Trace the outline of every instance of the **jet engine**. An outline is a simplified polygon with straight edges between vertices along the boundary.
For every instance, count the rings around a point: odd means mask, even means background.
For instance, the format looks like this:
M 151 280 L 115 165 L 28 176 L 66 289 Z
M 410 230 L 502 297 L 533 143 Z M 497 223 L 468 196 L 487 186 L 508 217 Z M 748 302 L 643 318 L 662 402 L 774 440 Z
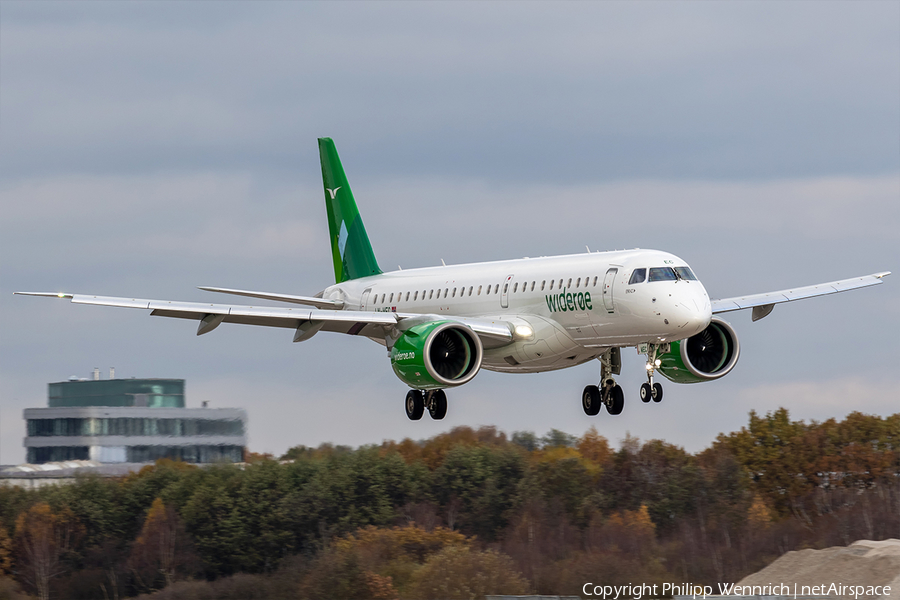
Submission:
M 737 334 L 727 322 L 714 317 L 706 329 L 690 338 L 671 343 L 669 352 L 659 356 L 661 363 L 657 370 L 670 380 L 677 383 L 694 383 L 718 379 L 731 371 L 737 362 L 740 350 Z
M 467 327 L 457 322 L 449 321 L 429 321 L 412 326 L 403 332 L 391 348 L 390 355 L 393 370 L 399 379 L 411 387 L 420 390 L 433 390 L 461 385 L 471 380 L 481 368 L 483 353 L 483 346 L 478 336 Z

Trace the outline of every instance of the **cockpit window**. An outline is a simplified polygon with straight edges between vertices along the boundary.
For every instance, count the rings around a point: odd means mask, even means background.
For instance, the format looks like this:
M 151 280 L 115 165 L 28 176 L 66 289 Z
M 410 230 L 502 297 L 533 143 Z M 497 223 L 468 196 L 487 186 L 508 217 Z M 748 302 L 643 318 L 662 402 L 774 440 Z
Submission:
M 629 285 L 643 283 L 646 278 L 646 268 L 638 268 L 640 269 L 635 269 L 629 281 Z
M 662 281 L 675 281 L 678 279 L 674 269 L 670 267 L 649 268 L 649 282 Z
M 696 276 L 693 273 L 689 267 L 683 266 L 685 267 L 675 267 L 674 269 L 679 278 L 683 280 L 697 280 Z

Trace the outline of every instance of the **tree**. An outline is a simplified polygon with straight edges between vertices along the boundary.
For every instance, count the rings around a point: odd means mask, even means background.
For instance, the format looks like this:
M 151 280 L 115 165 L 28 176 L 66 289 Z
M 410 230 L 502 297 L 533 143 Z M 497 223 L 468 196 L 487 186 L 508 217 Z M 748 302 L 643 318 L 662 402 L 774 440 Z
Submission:
M 492 550 L 476 551 L 464 546 L 449 546 L 430 558 L 414 575 L 409 597 L 425 600 L 479 600 L 487 595 L 520 595 L 528 592 L 528 584 L 515 568 L 511 559 L 505 555 Z
M 190 546 L 180 519 L 173 507 L 165 505 L 161 498 L 155 498 L 145 520 L 141 531 L 134 544 L 129 558 L 128 565 L 137 582 L 139 587 L 153 589 L 156 583 L 161 580 L 164 588 L 175 582 L 177 572 L 189 562 Z
M 12 542 L 6 529 L 0 521 L 0 576 L 11 573 L 12 569 Z
M 65 571 L 64 558 L 80 532 L 80 526 L 71 511 L 66 508 L 55 514 L 48 504 L 41 502 L 20 514 L 16 521 L 16 557 L 23 579 L 35 588 L 41 600 L 48 600 L 50 593 L 50 581 Z

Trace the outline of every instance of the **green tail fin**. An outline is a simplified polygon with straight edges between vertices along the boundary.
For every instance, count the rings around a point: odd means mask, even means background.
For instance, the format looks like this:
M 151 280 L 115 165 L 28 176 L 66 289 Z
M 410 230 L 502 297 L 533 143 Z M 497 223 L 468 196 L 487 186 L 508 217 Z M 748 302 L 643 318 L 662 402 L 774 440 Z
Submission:
M 319 138 L 318 141 L 333 258 L 336 283 L 382 273 L 378 265 L 333 141 L 329 138 Z

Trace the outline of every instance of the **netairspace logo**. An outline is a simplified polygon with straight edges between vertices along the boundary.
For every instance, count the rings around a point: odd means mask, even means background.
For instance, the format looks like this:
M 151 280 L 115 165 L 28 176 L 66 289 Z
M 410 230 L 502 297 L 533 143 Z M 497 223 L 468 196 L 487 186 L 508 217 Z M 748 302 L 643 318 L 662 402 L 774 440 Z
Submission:
M 799 597 L 810 596 L 851 596 L 855 599 L 868 597 L 891 596 L 891 586 L 844 585 L 839 583 L 825 583 L 815 586 L 779 584 L 738 586 L 734 583 L 728 584 L 719 583 L 717 596 L 734 596 L 738 597 L 761 596 L 778 596 L 791 597 L 795 600 Z M 714 593 L 713 587 L 687 583 L 683 584 L 666 583 L 662 584 L 632 584 L 617 586 L 586 584 L 582 590 L 585 596 L 602 598 L 606 600 L 640 600 L 644 598 L 658 598 L 662 596 L 689 596 L 695 600 L 699 598 L 705 599 Z

